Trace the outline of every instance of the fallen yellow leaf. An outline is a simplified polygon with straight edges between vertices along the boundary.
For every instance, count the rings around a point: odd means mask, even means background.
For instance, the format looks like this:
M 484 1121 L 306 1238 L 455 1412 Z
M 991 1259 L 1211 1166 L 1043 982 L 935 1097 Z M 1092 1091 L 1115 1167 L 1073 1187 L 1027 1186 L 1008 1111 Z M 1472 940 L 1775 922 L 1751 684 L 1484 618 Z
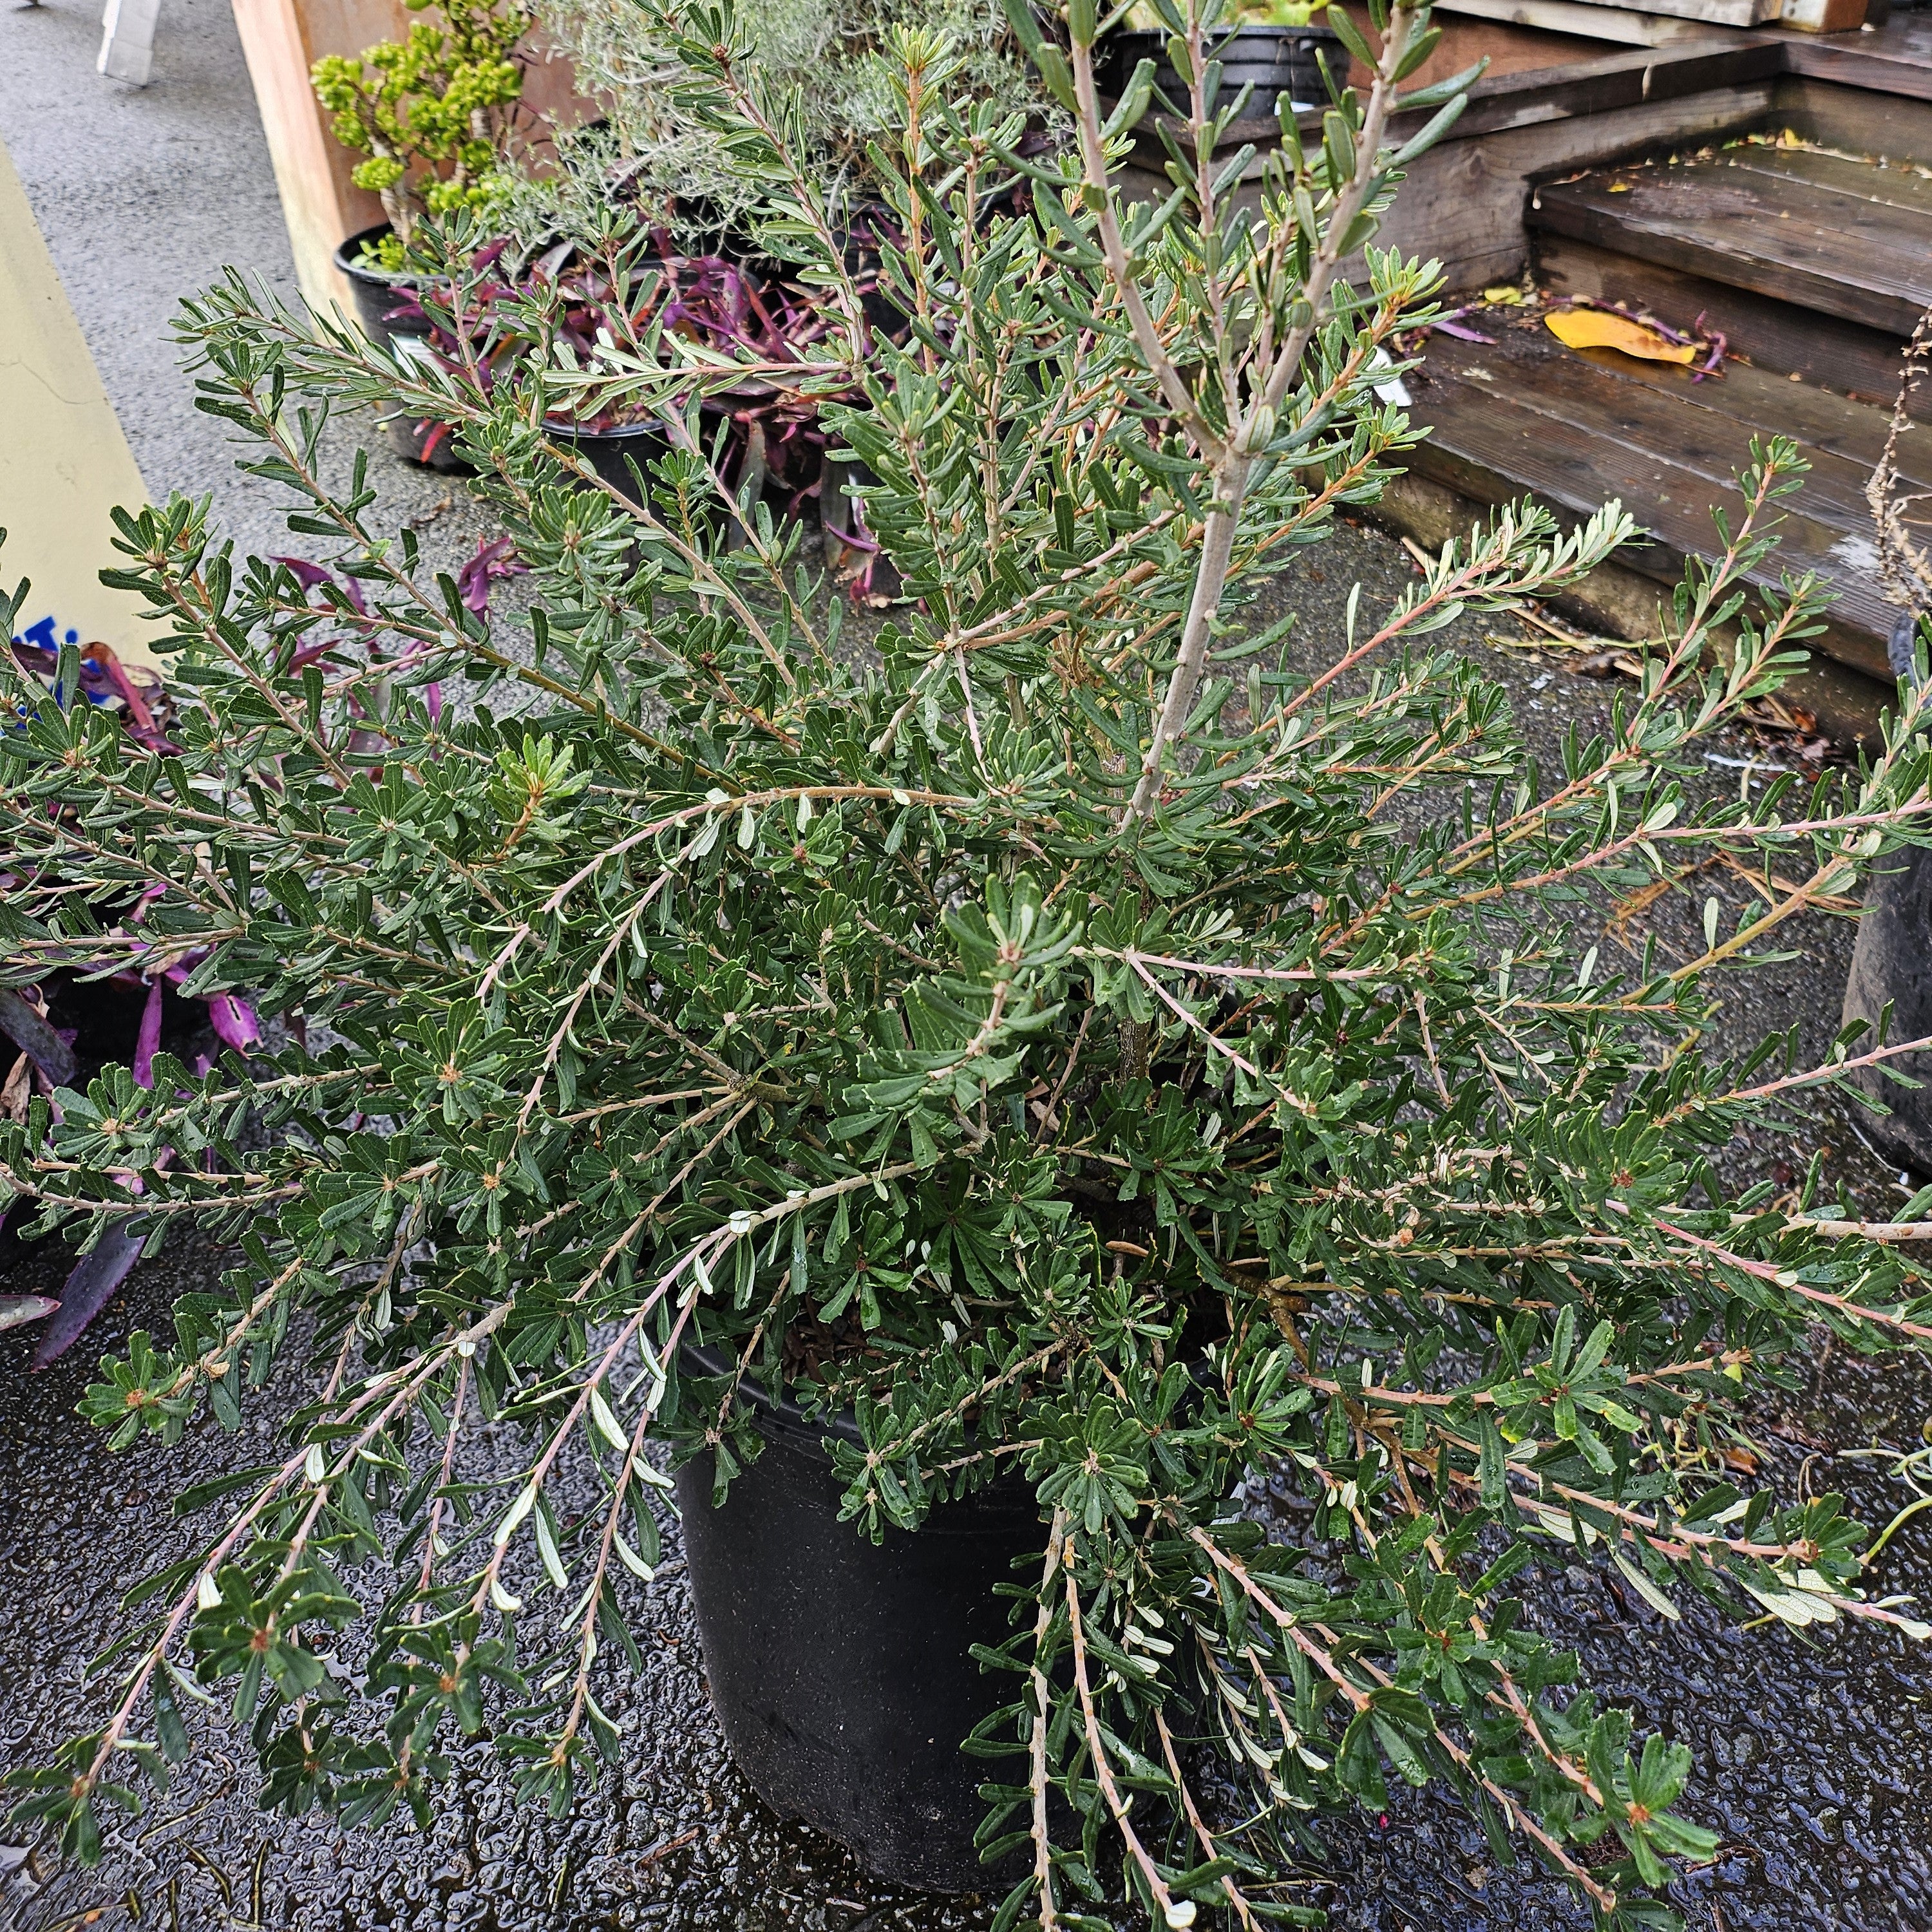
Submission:
M 1482 292 L 1482 298 L 1485 303 L 1492 305 L 1516 306 L 1522 304 L 1525 298 L 1521 290 L 1514 285 L 1502 284 L 1486 287 Z
M 1617 314 L 1586 309 L 1574 309 L 1550 313 L 1544 319 L 1547 327 L 1561 340 L 1574 350 L 1605 346 L 1640 358 L 1682 364 L 1691 363 L 1699 352 L 1695 344 L 1672 344 L 1655 330 Z

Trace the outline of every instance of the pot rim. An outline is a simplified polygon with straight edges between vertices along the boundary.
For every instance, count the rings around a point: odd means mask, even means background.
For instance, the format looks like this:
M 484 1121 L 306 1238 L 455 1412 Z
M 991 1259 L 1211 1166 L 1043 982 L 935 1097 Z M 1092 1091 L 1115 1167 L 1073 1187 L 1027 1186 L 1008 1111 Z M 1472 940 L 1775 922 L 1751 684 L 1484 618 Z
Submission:
M 808 1439 L 813 1450 L 822 1456 L 821 1438 L 830 1433 L 861 1449 L 866 1445 L 854 1414 L 849 1408 L 811 1417 L 789 1396 L 774 1396 L 762 1382 L 748 1374 L 739 1381 L 737 1395 L 785 1434 Z M 734 1360 L 724 1349 L 686 1339 L 681 1343 L 680 1353 L 698 1364 L 700 1372 L 710 1377 L 730 1374 Z
M 1033 1484 L 1017 1466 L 996 1468 L 990 1480 L 934 1509 L 913 1534 L 922 1537 L 1006 1534 L 1016 1523 L 1037 1526 L 1042 1520 Z M 761 1434 L 822 1467 L 830 1474 L 832 1462 L 823 1441 L 828 1434 L 862 1450 L 865 1441 L 850 1409 L 810 1418 L 789 1397 L 775 1398 L 762 1383 L 747 1374 L 738 1384 L 738 1396 L 756 1412 Z M 680 1354 L 707 1376 L 729 1374 L 732 1359 L 726 1351 L 686 1340 L 680 1344 Z
M 360 281 L 383 289 L 414 287 L 422 278 L 406 270 L 389 270 L 372 266 L 357 259 L 356 251 L 371 239 L 393 232 L 392 224 L 386 220 L 351 234 L 336 247 L 332 256 L 334 266 L 352 281 Z
M 830 1433 L 862 1450 L 866 1444 L 853 1411 L 844 1408 L 836 1412 L 808 1416 L 801 1406 L 789 1396 L 775 1397 L 761 1382 L 748 1373 L 738 1383 L 737 1394 L 779 1432 L 809 1442 L 814 1451 L 822 1456 L 821 1438 Z M 680 1354 L 695 1364 L 700 1373 L 714 1378 L 730 1373 L 734 1359 L 725 1348 L 686 1339 L 680 1343 Z M 1205 1365 L 1197 1361 L 1190 1372 L 1199 1376 Z
M 1274 43 L 1304 39 L 1339 41 L 1339 36 L 1331 27 L 1312 21 L 1298 27 L 1256 22 L 1237 26 L 1219 38 L 1210 38 L 1210 46 L 1222 50 L 1244 40 L 1266 40 Z M 1165 48 L 1171 37 L 1162 30 L 1126 29 L 1117 32 L 1101 44 L 1104 46 L 1124 46 L 1131 43 Z
M 566 436 L 576 442 L 620 441 L 655 436 L 669 445 L 670 439 L 656 418 L 646 422 L 616 424 L 602 429 L 578 426 L 566 419 L 545 418 L 542 426 L 548 434 Z

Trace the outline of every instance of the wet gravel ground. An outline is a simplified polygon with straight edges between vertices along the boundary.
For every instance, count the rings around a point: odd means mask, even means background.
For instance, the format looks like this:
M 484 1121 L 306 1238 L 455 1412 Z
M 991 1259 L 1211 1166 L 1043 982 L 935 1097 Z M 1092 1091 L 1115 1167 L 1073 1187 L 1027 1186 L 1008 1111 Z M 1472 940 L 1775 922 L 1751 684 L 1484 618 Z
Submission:
M 428 1835 L 399 1823 L 342 1837 L 325 1820 L 269 1818 L 254 1807 L 252 1758 L 218 1730 L 163 1808 L 111 1837 L 103 1865 L 84 1873 L 0 1831 L 0 1929 L 75 1932 L 79 1927 L 300 1928 L 305 1932 L 667 1928 L 667 1932 L 968 1932 L 990 1922 L 988 1901 L 923 1900 L 872 1885 L 838 1848 L 770 1816 L 730 1767 L 707 1706 L 674 1529 L 648 1606 L 660 1635 L 643 1678 L 601 1694 L 625 1724 L 632 1755 L 568 1820 L 518 1809 L 485 1745 L 462 1750 Z M 1932 1657 L 1868 1628 L 1736 1630 L 1693 1601 L 1672 1625 L 1589 1570 L 1550 1561 L 1527 1580 L 1532 1617 L 1580 1650 L 1586 1672 L 1650 1726 L 1692 1744 L 1700 1761 L 1687 1808 L 1726 1835 L 1721 1858 L 1672 1888 L 1698 1932 L 1884 1932 L 1932 1924 L 1932 1828 L 1921 1772 L 1932 1742 Z M 184 1547 L 166 1500 L 185 1480 L 261 1458 L 268 1416 L 235 1438 L 204 1425 L 172 1456 L 146 1444 L 116 1456 L 71 1413 L 96 1355 L 138 1327 L 164 1328 L 168 1302 L 214 1263 L 184 1248 L 145 1267 L 74 1357 L 30 1376 L 31 1330 L 0 1338 L 0 1768 L 34 1761 L 100 1710 L 82 1682 L 84 1660 L 116 1632 L 119 1591 Z M 1297 1894 L 1362 1932 L 1521 1932 L 1588 1924 L 1564 1888 L 1526 1869 L 1499 1870 L 1473 1822 L 1445 1798 L 1403 1794 L 1386 1817 L 1331 1820 Z M 1865 1366 L 1822 1355 L 1791 1396 L 1768 1406 L 1758 1432 L 1764 1474 L 1786 1492 L 1845 1490 L 1869 1521 L 1887 1522 L 1910 1494 L 1880 1465 L 1840 1456 L 1873 1443 L 1916 1448 L 1932 1408 L 1932 1373 L 1914 1364 Z M 1848 923 L 1816 919 L 1796 937 L 1796 958 L 1734 984 L 1715 1046 L 1723 1052 L 1797 1022 L 1812 1054 L 1834 1030 L 1852 934 Z M 1288 570 L 1274 595 L 1298 606 L 1308 662 L 1336 647 L 1348 586 L 1359 578 L 1367 611 L 1387 604 L 1413 568 L 1393 538 L 1353 526 Z M 1572 675 L 1573 656 L 1490 647 L 1472 624 L 1450 636 L 1504 680 L 1545 754 L 1566 725 L 1606 718 L 1612 687 Z M 1833 1108 L 1820 1105 L 1795 1133 L 1735 1145 L 1727 1160 L 1736 1178 L 1792 1178 L 1817 1147 L 1874 1211 L 1898 1200 L 1897 1185 Z M 1708 892 L 1736 908 L 1747 890 L 1738 878 L 1708 874 L 1630 922 L 1630 940 L 1690 948 Z M 1882 1586 L 1932 1594 L 1932 1516 L 1904 1526 L 1882 1558 Z M 1744 734 L 1712 747 L 1712 783 L 1735 787 L 1751 761 L 1791 764 L 1790 744 Z M 57 1257 L 0 1253 L 10 1286 L 46 1277 Z M 1292 1504 L 1258 1484 L 1257 1513 L 1285 1517 Z

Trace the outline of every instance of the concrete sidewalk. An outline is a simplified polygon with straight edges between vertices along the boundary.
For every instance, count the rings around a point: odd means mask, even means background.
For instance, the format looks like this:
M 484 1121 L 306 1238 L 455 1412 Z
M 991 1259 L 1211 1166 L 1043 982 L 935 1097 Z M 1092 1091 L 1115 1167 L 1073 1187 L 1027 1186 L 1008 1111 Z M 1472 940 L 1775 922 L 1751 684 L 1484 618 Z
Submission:
M 298 300 L 292 262 L 255 100 L 227 0 L 164 0 L 150 85 L 138 89 L 102 78 L 94 68 L 101 30 L 99 0 L 47 0 L 0 10 L 0 130 L 152 501 L 174 492 L 213 496 L 213 521 L 245 552 L 315 551 L 314 541 L 291 538 L 278 509 L 280 492 L 235 470 L 239 447 L 227 425 L 200 412 L 168 328 L 180 301 L 210 284 L 230 265 L 259 278 L 281 300 Z M 410 470 L 381 452 L 370 469 L 381 494 L 377 524 L 421 517 L 446 496 L 465 512 L 467 500 L 445 478 Z M 335 436 L 331 447 L 344 455 L 356 441 L 377 443 L 380 430 L 364 418 Z M 439 536 L 453 540 L 474 518 L 444 517 Z M 32 567 L 25 556 L 8 556 L 9 580 Z

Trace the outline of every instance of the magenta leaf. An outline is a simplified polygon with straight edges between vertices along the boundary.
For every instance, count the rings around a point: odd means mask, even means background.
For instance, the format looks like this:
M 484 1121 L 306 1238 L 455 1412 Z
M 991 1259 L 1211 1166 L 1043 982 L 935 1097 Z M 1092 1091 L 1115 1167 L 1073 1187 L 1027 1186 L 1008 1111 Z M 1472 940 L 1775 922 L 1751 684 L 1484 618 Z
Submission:
M 331 572 L 307 560 L 296 556 L 277 554 L 270 556 L 268 561 L 286 567 L 305 589 L 311 589 L 332 582 Z
M 492 580 L 528 573 L 526 566 L 516 555 L 512 540 L 506 535 L 494 539 L 480 538 L 476 552 L 462 567 L 456 580 L 463 606 L 478 616 L 488 610 Z
M 152 1060 L 159 1046 L 161 1028 L 164 982 L 159 976 L 151 982 L 139 1030 L 132 1071 L 137 1084 L 146 1088 L 153 1085 Z
M 107 1226 L 92 1251 L 82 1257 L 68 1277 L 31 1364 L 35 1370 L 46 1367 L 67 1351 L 113 1297 L 141 1254 L 144 1237 L 130 1234 L 124 1220 Z
M 1478 344 L 1493 345 L 1498 338 L 1455 322 L 1444 318 L 1428 326 L 1432 331 L 1444 334 L 1459 340 Z
M 276 554 L 268 557 L 268 562 L 286 567 L 305 590 L 310 590 L 325 586 L 338 590 L 359 615 L 368 615 L 366 601 L 357 580 L 346 574 L 339 578 L 329 569 L 294 555 Z
M 217 1035 L 226 1044 L 244 1053 L 262 1040 L 258 1018 L 251 1005 L 236 994 L 223 993 L 211 996 L 207 1001 L 211 1024 Z
M 86 646 L 86 658 L 94 662 L 113 689 L 120 695 L 139 731 L 152 735 L 155 729 L 154 721 L 142 692 L 138 688 L 111 647 L 98 640 Z

